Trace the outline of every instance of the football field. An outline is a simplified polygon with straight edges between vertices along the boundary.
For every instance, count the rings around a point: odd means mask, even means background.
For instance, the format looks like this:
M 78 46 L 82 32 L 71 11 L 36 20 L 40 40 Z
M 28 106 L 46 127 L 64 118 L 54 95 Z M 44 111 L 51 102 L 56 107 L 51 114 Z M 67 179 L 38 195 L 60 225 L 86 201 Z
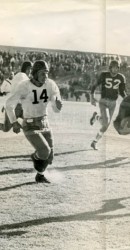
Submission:
M 51 184 L 39 184 L 35 183 L 35 172 L 30 158 L 33 148 L 25 138 L 22 132 L 17 135 L 12 132 L 4 133 L 0 131 L 0 250 L 103 250 L 130 250 L 130 136 L 119 136 L 111 124 L 106 134 L 99 142 L 99 150 L 95 151 L 90 147 L 91 142 L 94 138 L 100 126 L 96 123 L 90 127 L 89 120 L 95 108 L 88 103 L 84 102 L 64 102 L 63 111 L 59 114 L 55 114 L 49 106 L 49 121 L 54 133 L 55 149 L 55 156 L 53 164 L 49 166 L 46 172 L 46 176 L 50 179 Z

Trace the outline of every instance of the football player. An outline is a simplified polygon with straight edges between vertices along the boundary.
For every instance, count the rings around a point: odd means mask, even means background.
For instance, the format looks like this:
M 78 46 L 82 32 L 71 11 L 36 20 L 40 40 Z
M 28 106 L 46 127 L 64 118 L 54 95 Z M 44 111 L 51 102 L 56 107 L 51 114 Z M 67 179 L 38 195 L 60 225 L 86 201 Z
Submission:
M 125 135 L 130 134 L 130 95 L 128 95 L 128 96 L 124 98 L 120 105 L 119 111 L 117 116 L 114 122 L 113 123 L 114 127 L 119 134 L 121 135 Z
M 9 74 L 9 77 L 3 81 L 2 85 L 1 86 L 1 93 L 4 95 L 8 95 L 6 94 L 10 93 L 11 89 L 12 81 L 14 77 L 14 72 L 11 71 Z
M 10 96 L 6 103 L 6 110 L 13 127 L 13 131 L 16 133 L 20 133 L 20 125 L 17 121 L 14 109 L 19 101 L 21 101 L 23 110 L 23 131 L 27 139 L 34 148 L 35 152 L 31 156 L 34 166 L 37 172 L 35 179 L 37 183 L 38 182 L 49 183 L 50 181 L 45 177 L 44 172 L 48 165 L 48 164 L 52 164 L 53 158 L 53 139 L 52 132 L 49 125 L 47 117 L 47 107 L 49 102 L 52 102 L 52 107 L 55 112 L 59 112 L 62 107 L 62 103 L 60 94 L 59 89 L 55 82 L 48 78 L 48 74 L 49 70 L 48 65 L 45 61 L 39 60 L 34 63 L 32 70 L 32 79 L 21 82 L 18 86 L 14 94 Z
M 126 81 L 125 77 L 123 74 L 119 73 L 120 67 L 119 62 L 113 59 L 110 63 L 109 67 L 109 71 L 103 72 L 101 73 L 96 85 L 92 87 L 91 94 L 91 104 L 96 106 L 96 100 L 94 96 L 95 89 L 99 86 L 101 87 L 101 97 L 99 103 L 100 112 L 100 116 L 95 112 L 94 112 L 92 117 L 90 120 L 90 124 L 93 125 L 96 120 L 99 120 L 101 124 L 101 128 L 99 132 L 97 133 L 96 138 L 92 141 L 91 146 L 95 151 L 97 149 L 96 145 L 99 140 L 106 131 L 107 130 L 112 118 L 116 105 L 116 101 L 120 93 L 123 99 L 126 95 L 125 87 L 126 83 Z M 108 114 L 107 112 L 108 109 Z
M 32 65 L 33 64 L 29 61 L 25 61 L 25 63 L 24 61 L 21 67 L 21 72 L 19 72 L 15 75 L 10 83 L 8 82 L 9 87 L 8 88 L 8 92 L 12 94 L 13 93 L 14 93 L 19 83 L 24 80 L 28 80 L 30 76 Z M 0 123 L 0 130 L 4 131 L 2 132 L 7 132 L 12 128 L 12 124 L 11 124 L 5 109 L 3 106 L 2 111 L 5 111 L 4 118 L 4 123 Z M 18 103 L 15 109 L 16 117 L 18 118 L 22 118 L 23 114 L 23 112 L 22 108 L 21 103 Z

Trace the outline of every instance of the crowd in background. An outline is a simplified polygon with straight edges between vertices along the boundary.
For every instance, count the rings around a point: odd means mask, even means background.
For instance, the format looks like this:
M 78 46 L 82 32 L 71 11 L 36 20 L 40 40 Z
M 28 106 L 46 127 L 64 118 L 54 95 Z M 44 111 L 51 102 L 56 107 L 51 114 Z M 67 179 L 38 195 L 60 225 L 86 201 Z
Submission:
M 44 60 L 48 62 L 50 70 L 49 75 L 51 79 L 57 80 L 63 77 L 68 77 L 68 81 L 64 80 L 64 84 L 68 84 L 74 85 L 72 81 L 78 81 L 77 85 L 81 84 L 81 82 L 87 79 L 86 83 L 88 87 L 92 84 L 97 74 L 103 70 L 107 69 L 111 60 L 115 59 L 119 61 L 121 68 L 121 72 L 127 76 L 125 77 L 130 77 L 130 69 L 127 56 L 122 57 L 118 55 L 111 55 L 91 53 L 80 52 L 66 51 L 61 52 L 61 51 L 54 52 L 36 51 L 32 50 L 24 52 L 18 51 L 13 52 L 7 51 L 2 51 L 1 49 L 0 54 L 0 86 L 4 80 L 9 77 L 10 73 L 14 73 L 15 74 L 20 71 L 21 66 L 24 61 L 28 60 L 33 63 L 37 60 Z M 75 78 L 70 80 L 69 76 L 73 76 Z

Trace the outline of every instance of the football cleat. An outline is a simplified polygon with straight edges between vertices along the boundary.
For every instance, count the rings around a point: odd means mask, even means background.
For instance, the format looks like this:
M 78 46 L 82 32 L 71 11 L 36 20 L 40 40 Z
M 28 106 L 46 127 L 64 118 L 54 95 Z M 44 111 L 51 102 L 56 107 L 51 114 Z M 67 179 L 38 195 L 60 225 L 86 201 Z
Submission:
M 35 181 L 38 183 L 50 183 L 50 182 L 44 175 L 37 173 L 35 177 Z
M 97 146 L 97 142 L 95 141 L 94 140 L 91 144 L 91 146 L 94 150 L 98 150 L 96 146 Z
M 90 120 L 90 124 L 93 125 L 94 124 L 96 120 L 97 112 L 94 112 Z

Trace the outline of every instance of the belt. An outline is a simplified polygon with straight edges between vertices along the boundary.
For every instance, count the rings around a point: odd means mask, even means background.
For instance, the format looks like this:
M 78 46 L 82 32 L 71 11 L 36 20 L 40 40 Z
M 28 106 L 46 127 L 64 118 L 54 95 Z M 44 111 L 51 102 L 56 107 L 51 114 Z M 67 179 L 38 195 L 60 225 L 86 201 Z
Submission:
M 106 97 L 102 97 L 101 100 L 103 99 L 109 101 L 117 101 L 117 99 L 111 99 Z
M 46 116 L 48 115 L 43 115 L 45 116 L 31 118 L 24 118 L 24 121 L 28 123 L 30 123 L 43 120 L 48 117 Z

